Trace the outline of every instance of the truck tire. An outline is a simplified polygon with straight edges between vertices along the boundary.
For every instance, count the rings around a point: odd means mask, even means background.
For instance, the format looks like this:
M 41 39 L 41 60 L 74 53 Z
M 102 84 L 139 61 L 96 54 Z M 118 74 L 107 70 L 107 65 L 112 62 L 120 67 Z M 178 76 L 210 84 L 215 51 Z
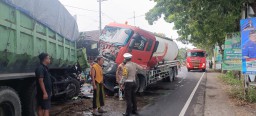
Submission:
M 178 74 L 177 69 L 178 68 L 174 68 L 173 71 L 173 80 L 171 81 L 175 81 L 177 74 Z
M 80 82 L 77 80 L 71 77 L 70 76 L 71 82 L 68 86 L 71 87 L 68 89 L 75 89 L 66 95 L 66 96 L 68 99 L 72 99 L 73 97 L 78 96 L 78 95 L 80 92 Z
M 0 87 L 0 116 L 21 116 L 21 102 L 17 93 L 11 88 L 3 86 L 4 87 Z
M 166 77 L 166 81 L 169 82 L 173 82 L 174 78 L 174 71 L 175 70 L 171 69 L 170 68 L 169 75 L 170 76 Z
M 140 88 L 140 80 L 138 74 L 136 77 L 136 87 L 135 91 L 136 93 L 139 92 Z
M 206 69 L 202 69 L 203 72 L 206 72 Z
M 37 114 L 37 108 L 36 93 L 37 92 L 36 87 L 36 81 L 33 81 L 26 89 L 25 87 L 26 91 L 21 92 L 22 105 L 23 107 L 22 106 L 23 114 L 22 112 L 23 116 L 36 116 Z

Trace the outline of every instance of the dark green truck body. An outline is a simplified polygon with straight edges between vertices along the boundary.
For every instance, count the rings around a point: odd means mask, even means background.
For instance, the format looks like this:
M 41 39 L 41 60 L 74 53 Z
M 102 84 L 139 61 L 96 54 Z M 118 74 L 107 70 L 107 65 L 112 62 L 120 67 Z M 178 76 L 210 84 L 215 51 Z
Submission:
M 71 66 L 75 64 L 77 60 L 76 44 L 75 41 L 72 41 L 63 37 L 59 34 L 53 31 L 46 26 L 38 22 L 32 18 L 16 9 L 0 1 L 0 74 L 13 73 L 17 73 L 34 72 L 35 67 L 38 65 L 38 55 L 43 52 L 47 52 L 52 58 L 52 64 L 49 66 L 52 68 L 58 68 Z
M 52 86 L 52 96 L 53 100 L 65 99 L 66 100 L 72 98 L 80 93 L 80 88 L 82 83 L 79 78 L 80 70 L 89 67 L 87 60 L 86 51 L 85 49 L 79 50 L 76 47 L 75 36 L 78 31 L 76 22 L 64 7 L 60 4 L 58 0 L 0 0 L 0 116 L 4 115 L 9 116 L 36 116 L 37 102 L 35 98 L 36 96 L 36 84 L 35 69 L 39 64 L 38 55 L 43 52 L 48 53 L 51 57 L 51 63 L 49 67 L 49 71 L 51 76 Z M 18 5 L 25 5 L 29 4 L 33 12 L 38 10 L 33 8 L 36 8 L 40 6 L 43 18 L 39 16 L 40 20 L 36 19 L 32 14 L 19 8 Z M 60 10 L 49 10 L 53 12 L 47 12 L 44 10 L 53 8 L 53 6 Z M 60 13 L 58 17 L 61 22 L 56 21 L 54 13 L 56 14 Z M 44 21 L 46 22 L 41 23 L 49 15 L 49 19 Z M 17 7 L 12 4 L 16 3 Z M 73 27 L 71 29 L 66 27 Z M 22 8 L 28 8 L 27 6 Z M 72 33 L 73 30 L 75 34 Z

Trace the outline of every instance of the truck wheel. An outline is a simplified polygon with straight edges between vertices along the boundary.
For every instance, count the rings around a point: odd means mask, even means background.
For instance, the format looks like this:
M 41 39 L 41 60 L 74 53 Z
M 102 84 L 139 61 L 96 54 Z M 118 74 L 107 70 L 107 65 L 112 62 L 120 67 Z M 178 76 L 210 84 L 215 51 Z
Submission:
M 192 71 L 189 69 L 188 69 L 187 68 L 188 72 Z
M 68 99 L 70 99 L 76 96 L 78 96 L 78 95 L 80 92 L 80 85 L 79 81 L 71 77 L 70 76 L 71 82 L 68 86 L 67 89 L 69 89 L 73 90 L 66 95 Z
M 0 116 L 21 116 L 21 103 L 18 95 L 12 88 L 6 87 L 0 87 Z
M 174 74 L 173 69 L 171 69 L 170 68 L 169 75 L 166 79 L 167 82 L 173 82 Z
M 30 87 L 29 85 L 26 89 L 25 87 L 26 91 L 21 92 L 21 96 L 23 113 L 22 112 L 23 116 L 36 116 L 37 114 L 37 108 L 36 93 L 37 92 L 36 87 L 36 83 L 34 80 L 32 83 L 31 81 Z
M 138 74 L 136 77 L 136 87 L 135 92 L 139 92 L 140 86 L 140 80 Z
M 202 69 L 203 72 L 206 72 L 206 69 Z
M 176 67 L 173 71 L 173 80 L 171 81 L 175 81 L 177 74 L 177 69 Z

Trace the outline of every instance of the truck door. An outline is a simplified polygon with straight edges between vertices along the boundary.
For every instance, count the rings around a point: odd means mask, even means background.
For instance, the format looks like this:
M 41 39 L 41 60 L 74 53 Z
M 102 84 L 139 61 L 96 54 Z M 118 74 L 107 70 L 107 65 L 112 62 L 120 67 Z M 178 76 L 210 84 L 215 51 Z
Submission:
M 132 61 L 139 64 L 143 65 L 147 65 L 149 61 L 151 56 L 152 56 L 152 52 L 151 47 L 152 49 L 153 40 L 148 39 L 138 34 L 134 34 L 133 38 L 132 38 L 130 43 L 129 46 L 128 52 L 132 54 L 133 56 Z

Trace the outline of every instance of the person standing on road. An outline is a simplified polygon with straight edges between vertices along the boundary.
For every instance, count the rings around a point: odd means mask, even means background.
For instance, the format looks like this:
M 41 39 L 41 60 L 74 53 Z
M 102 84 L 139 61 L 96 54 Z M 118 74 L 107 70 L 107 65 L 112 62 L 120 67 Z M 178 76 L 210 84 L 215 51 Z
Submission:
M 126 65 L 125 63 L 123 70 L 123 74 L 124 78 L 126 78 L 124 82 L 124 88 L 126 103 L 127 108 L 126 109 L 126 113 L 122 114 L 125 116 L 130 116 L 132 112 L 132 114 L 138 115 L 137 110 L 136 92 L 136 78 L 137 70 L 142 70 L 143 68 L 137 64 L 132 62 L 131 61 L 132 55 L 130 53 L 126 53 L 125 52 L 124 57 L 126 61 Z
M 37 57 L 39 57 L 40 63 L 40 65 L 36 68 L 35 73 L 37 79 L 36 83 L 37 91 L 36 97 L 38 106 L 38 116 L 49 116 L 49 110 L 51 106 L 52 85 L 51 79 L 49 74 L 47 65 L 49 65 L 51 61 L 49 55 L 46 53 L 42 53 Z
M 116 74 L 116 81 L 119 85 L 119 93 L 118 91 L 119 95 L 118 93 L 119 99 L 120 101 L 123 100 L 123 96 L 122 91 L 123 93 L 122 89 L 123 90 L 122 86 L 123 82 L 122 84 L 123 70 L 123 68 L 126 63 L 125 59 L 123 62 L 123 63 L 120 64 L 117 69 Z
M 100 115 L 102 114 L 100 113 L 105 113 L 107 112 L 102 109 L 102 108 L 104 105 L 105 94 L 104 94 L 103 77 L 103 72 L 102 67 L 104 62 L 104 58 L 102 56 L 98 56 L 96 59 L 96 63 L 93 64 L 91 71 L 92 82 L 93 90 L 93 115 L 99 116 Z M 97 111 L 98 109 L 98 113 Z

